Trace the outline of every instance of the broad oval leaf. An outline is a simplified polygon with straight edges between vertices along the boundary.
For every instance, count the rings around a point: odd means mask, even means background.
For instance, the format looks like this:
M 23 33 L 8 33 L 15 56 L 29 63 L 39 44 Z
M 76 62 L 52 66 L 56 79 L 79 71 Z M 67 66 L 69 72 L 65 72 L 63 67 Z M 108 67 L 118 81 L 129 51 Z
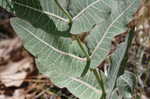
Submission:
M 136 85 L 136 80 L 137 82 L 136 75 L 133 73 L 128 71 L 124 71 L 126 72 L 118 78 L 117 81 L 116 87 L 120 88 L 125 89 L 125 87 L 128 87 L 130 92 L 132 93 L 133 92 Z
M 104 0 L 64 0 L 58 0 L 63 8 L 69 12 L 72 16 L 73 24 L 70 32 L 74 34 L 78 34 L 82 32 L 87 32 L 91 30 L 95 25 L 101 22 L 106 19 L 111 11 L 111 8 L 108 7 L 107 4 L 105 4 Z M 49 19 L 50 20 L 54 22 L 53 27 L 57 28 L 59 30 L 64 30 L 68 28 L 68 19 L 65 14 L 61 11 L 57 5 L 56 6 L 55 0 L 13 0 L 12 2 L 14 5 L 15 12 L 17 15 L 18 16 L 27 20 L 33 23 L 34 24 L 36 24 L 41 17 L 45 17 L 45 21 L 43 22 L 47 23 Z M 31 17 L 32 15 L 32 19 Z M 47 22 L 46 20 L 47 18 Z M 38 20 L 35 20 L 36 19 Z
M 69 29 L 68 21 L 65 15 L 59 8 L 54 1 L 55 0 L 13 0 L 12 2 L 15 12 L 16 16 L 21 18 L 25 20 L 26 20 L 31 23 L 34 27 L 39 28 L 43 30 L 48 33 L 50 33 L 54 35 L 67 36 L 67 37 L 70 36 L 70 33 L 66 31 Z
M 110 66 L 108 70 L 107 83 L 107 88 L 108 92 L 107 95 L 108 93 L 107 97 L 108 99 L 112 97 L 113 91 L 113 90 L 115 87 L 115 86 L 119 72 L 120 68 L 121 68 L 121 64 L 123 60 L 127 47 L 128 41 L 128 39 L 125 40 L 127 41 L 123 43 L 119 46 L 118 47 L 116 51 L 115 51 L 111 57 L 110 62 L 111 60 Z
M 37 57 L 36 62 L 41 73 L 48 75 L 54 83 L 60 87 L 66 87 L 74 94 L 81 99 L 98 99 L 101 95 L 101 90 L 96 81 L 92 73 L 89 71 L 87 75 L 83 78 L 79 78 L 83 70 L 86 63 L 86 59 L 78 56 L 80 55 L 75 54 L 78 49 L 73 50 L 75 51 L 70 51 L 70 48 L 73 41 L 69 38 L 65 38 L 70 36 L 69 33 L 70 32 L 74 34 L 78 34 L 82 32 L 90 32 L 86 39 L 88 49 L 91 54 L 91 58 L 92 62 L 91 67 L 96 67 L 107 55 L 110 49 L 111 39 L 116 35 L 126 30 L 126 25 L 131 16 L 139 4 L 139 0 L 79 0 L 65 0 L 59 1 L 64 8 L 72 15 L 73 19 L 73 24 L 70 31 L 67 31 L 69 27 L 68 26 L 68 19 L 55 3 L 54 0 L 12 0 L 13 4 L 16 15 L 21 18 L 21 19 L 15 18 L 11 19 L 11 23 L 13 27 L 17 33 L 23 40 L 25 42 L 25 46 L 33 55 Z M 27 20 L 26 21 L 20 20 L 22 19 Z
M 46 75 L 50 77 L 51 79 L 57 86 L 62 87 L 66 87 L 75 95 L 81 99 L 99 99 L 101 95 L 102 94 L 101 89 L 95 77 L 91 71 L 89 71 L 87 75 L 83 78 L 81 78 L 79 77 L 81 73 L 83 70 L 85 63 L 85 61 L 81 58 L 68 53 L 65 53 L 70 50 L 66 48 L 69 48 L 70 43 L 68 39 L 63 37 L 57 37 L 56 35 L 55 40 L 51 35 L 39 29 L 34 28 L 32 25 L 27 22 L 17 18 L 14 18 L 10 20 L 13 24 L 14 29 L 15 29 L 23 39 L 25 42 L 25 47 L 35 56 L 37 56 L 36 61 L 37 64 L 40 71 L 41 72 Z M 117 50 L 116 53 L 118 53 L 115 58 L 114 61 L 118 62 L 119 58 L 120 60 L 122 56 L 120 56 L 120 54 L 123 55 L 123 53 L 122 53 L 125 49 L 126 44 L 123 44 L 122 47 Z M 57 49 L 55 49 L 52 45 L 54 42 L 55 46 L 59 46 L 60 47 Z M 62 50 L 58 50 L 62 48 L 66 49 L 64 53 Z M 56 40 L 61 40 L 61 43 L 59 42 Z M 111 74 L 115 76 L 117 75 L 115 74 Z M 45 33 L 45 37 L 43 34 Z M 64 46 L 61 46 L 59 45 L 63 45 Z M 62 42 L 65 41 L 65 43 Z M 116 64 L 117 63 L 113 64 L 116 65 Z M 117 67 L 119 66 L 118 64 Z
M 90 32 L 86 39 L 87 46 L 89 50 L 92 59 L 91 66 L 94 67 L 98 66 L 105 58 L 107 55 L 111 47 L 111 41 L 114 36 L 118 34 L 126 31 L 128 22 L 132 17 L 133 14 L 136 10 L 139 4 L 139 0 L 83 0 L 85 1 L 79 0 L 58 0 L 64 9 L 65 9 L 72 15 L 73 19 L 73 24 L 70 31 L 66 31 L 69 29 L 68 23 L 68 19 L 65 15 L 59 8 L 54 1 L 55 0 L 13 0 L 12 3 L 14 7 L 15 12 L 17 16 L 30 22 L 34 27 L 39 28 L 50 34 L 63 36 L 68 37 L 72 35 L 69 32 L 76 34 L 83 32 Z
M 113 21 L 113 26 L 115 23 L 116 22 L 121 24 L 116 25 L 112 28 L 119 28 L 120 31 L 124 30 L 124 25 L 128 24 L 127 23 L 126 19 L 130 18 L 130 15 L 124 13 L 127 11 L 128 12 L 134 10 L 135 6 L 135 2 L 139 0 L 58 0 L 58 1 L 64 9 L 68 11 L 71 15 L 72 16 L 73 24 L 70 32 L 74 34 L 78 34 L 84 32 L 88 32 L 92 30 L 95 25 L 100 24 L 104 21 L 106 20 L 110 20 L 106 23 L 112 23 L 111 21 Z M 9 1 L 9 4 L 14 4 L 13 5 L 15 13 L 17 16 L 27 20 L 33 24 L 33 25 L 38 26 L 39 23 L 43 25 L 47 25 L 44 27 L 54 28 L 50 30 L 53 31 L 55 30 L 55 32 L 53 33 L 57 34 L 59 30 L 60 31 L 64 31 L 68 29 L 69 28 L 68 23 L 68 19 L 66 16 L 57 5 L 56 6 L 55 0 L 12 0 L 11 3 Z M 44 29 L 48 31 L 46 28 L 42 27 Z M 119 20 L 120 17 L 122 17 L 123 18 Z M 8 1 L 10 0 L 6 0 L 5 2 Z M 119 27 L 117 26 L 120 25 Z
M 46 33 L 40 29 L 36 28 L 35 28 L 30 24 L 27 22 L 17 18 L 14 18 L 10 20 L 13 24 L 13 27 L 15 30 L 22 38 L 25 42 L 25 47 L 35 56 L 37 56 L 36 61 L 38 67 L 40 72 L 46 75 L 51 78 L 51 79 L 57 86 L 62 87 L 66 87 L 75 95 L 81 99 L 99 99 L 101 95 L 101 89 L 98 84 L 96 79 L 92 72 L 89 71 L 85 77 L 83 78 L 78 77 L 80 76 L 83 70 L 85 65 L 85 61 L 84 58 L 82 58 L 72 55 L 74 54 L 67 53 L 68 50 L 69 52 L 70 43 L 68 39 L 63 37 L 53 36 L 48 33 Z M 57 48 L 53 47 L 52 45 L 54 45 L 59 48 Z M 64 50 L 67 52 L 62 51 Z M 64 49 L 62 50 L 59 49 Z
M 134 13 L 139 5 L 139 0 L 104 0 L 104 1 L 111 9 L 110 16 L 105 20 L 99 24 L 94 27 L 91 31 L 87 38 L 86 37 L 87 45 L 87 46 L 90 50 L 92 61 L 91 66 L 98 66 L 108 54 L 109 51 L 111 47 L 111 41 L 114 36 L 120 33 L 126 32 L 127 28 L 128 21 L 132 19 L 133 12 Z

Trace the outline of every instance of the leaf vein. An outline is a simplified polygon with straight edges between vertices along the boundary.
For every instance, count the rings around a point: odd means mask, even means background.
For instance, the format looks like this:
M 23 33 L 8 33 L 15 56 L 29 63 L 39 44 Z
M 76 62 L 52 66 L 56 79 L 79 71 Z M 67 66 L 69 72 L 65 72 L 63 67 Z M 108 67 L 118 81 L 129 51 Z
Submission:
M 86 58 L 81 58 L 72 54 L 64 52 L 58 49 L 57 49 L 54 47 L 50 45 L 46 42 L 38 37 L 33 33 L 27 29 L 22 26 L 18 24 L 18 26 L 22 28 L 35 38 L 47 46 L 52 49 L 56 52 L 65 56 L 69 56 L 79 60 L 82 61 L 86 61 Z
M 93 57 L 95 53 L 103 41 L 105 37 L 106 35 L 107 37 L 107 33 L 109 30 L 118 19 L 123 15 L 124 15 L 124 13 L 136 2 L 134 2 L 128 6 L 120 15 L 113 20 L 111 24 L 110 23 L 104 34 L 102 37 L 102 38 L 97 45 L 93 51 L 91 55 L 91 57 Z

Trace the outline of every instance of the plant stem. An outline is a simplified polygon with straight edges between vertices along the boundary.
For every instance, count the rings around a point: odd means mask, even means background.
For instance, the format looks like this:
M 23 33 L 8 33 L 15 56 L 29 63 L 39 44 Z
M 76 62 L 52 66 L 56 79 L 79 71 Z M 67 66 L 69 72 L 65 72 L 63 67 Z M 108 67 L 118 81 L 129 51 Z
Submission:
M 81 77 L 84 77 L 88 71 L 90 67 L 91 60 L 89 55 L 87 51 L 86 53 L 86 51 L 81 43 L 81 41 L 79 37 L 77 36 L 79 35 L 75 35 L 75 39 L 77 40 L 78 44 L 85 55 L 87 60 L 86 63 L 86 65 L 81 75 Z M 70 26 L 68 30 L 69 32 L 71 30 L 72 24 L 73 23 L 71 15 L 61 6 L 57 0 L 55 0 L 55 2 L 57 5 L 66 16 L 68 17 L 69 21 L 69 26 Z
M 81 49 L 85 55 L 87 60 L 86 65 L 81 75 L 81 77 L 84 77 L 88 71 L 90 67 L 91 60 L 89 54 L 88 53 L 84 48 L 79 37 L 77 36 L 75 36 L 76 39 Z
M 84 77 L 87 73 L 90 67 L 91 61 L 91 59 L 87 59 L 86 65 L 81 75 L 81 77 Z
M 68 18 L 69 20 L 69 24 L 70 24 L 74 23 L 72 22 L 72 18 L 70 14 L 59 4 L 58 0 L 55 0 L 55 2 L 57 5 L 61 10 Z
M 96 80 L 97 80 L 99 85 L 102 89 L 102 95 L 100 99 L 106 99 L 106 94 L 104 86 L 104 83 L 102 77 L 101 72 L 99 72 L 95 69 L 91 69 L 93 72 L 96 78 Z
M 127 64 L 128 58 L 128 53 L 129 49 L 131 46 L 134 35 L 133 29 L 129 30 L 128 38 L 127 45 L 128 43 L 124 57 L 121 63 L 121 66 L 123 67 L 120 68 L 118 76 L 123 74 Z

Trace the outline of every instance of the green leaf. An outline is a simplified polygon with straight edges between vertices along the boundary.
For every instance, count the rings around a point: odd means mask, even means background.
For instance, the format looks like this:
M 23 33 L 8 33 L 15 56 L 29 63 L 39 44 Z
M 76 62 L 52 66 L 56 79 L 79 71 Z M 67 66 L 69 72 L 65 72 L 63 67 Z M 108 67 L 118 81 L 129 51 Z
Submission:
M 120 29 L 116 32 L 124 30 L 125 26 L 127 23 L 126 21 L 131 17 L 132 13 L 129 15 L 125 14 L 125 11 L 132 10 L 130 11 L 134 10 L 135 6 L 135 1 L 140 1 L 138 0 L 127 1 L 125 0 L 87 0 L 81 1 L 83 0 L 58 0 L 63 8 L 67 10 L 72 16 L 73 20 L 73 24 L 70 32 L 74 34 L 78 34 L 82 32 L 87 32 L 91 30 L 95 25 L 100 24 L 104 21 L 106 20 L 110 20 L 106 23 L 113 23 L 114 27 L 113 28 L 117 29 L 118 25 Z M 17 16 L 29 21 L 33 24 L 36 25 L 38 21 L 39 22 L 45 25 L 45 24 L 51 27 L 49 21 L 52 21 L 51 24 L 53 23 L 53 28 L 55 28 L 60 31 L 63 31 L 67 29 L 68 27 L 68 23 L 67 25 L 68 19 L 65 15 L 59 8 L 54 1 L 55 0 L 13 0 L 11 1 L 14 6 L 15 13 Z M 122 17 L 123 18 L 119 20 L 120 17 Z M 118 24 L 115 24 L 115 22 L 118 23 Z M 8 0 L 7 0 L 5 1 L 10 1 Z M 42 16 L 42 20 L 41 18 Z
M 91 30 L 96 24 L 98 24 L 104 20 L 109 16 L 108 13 L 112 10 L 101 0 L 83 0 L 85 1 L 77 0 L 58 0 L 63 8 L 67 10 L 72 15 L 73 19 L 73 24 L 70 32 L 74 34 L 78 34 L 82 32 L 87 32 Z M 39 20 L 42 18 L 40 17 L 45 17 L 45 21 L 43 22 L 47 23 L 49 19 L 50 20 L 53 21 L 53 22 L 55 26 L 58 30 L 63 30 L 67 29 L 68 25 L 68 19 L 65 15 L 59 8 L 54 1 L 55 0 L 13 0 L 12 2 L 14 5 L 14 7 L 16 15 L 27 20 L 31 22 L 31 20 L 34 25 L 35 23 L 35 19 Z M 31 17 L 32 15 L 32 19 Z
M 79 0 L 58 0 L 64 9 L 65 9 L 72 15 L 73 19 L 73 23 L 70 31 L 66 31 L 69 29 L 68 23 L 68 19 L 65 15 L 59 8 L 54 1 L 55 0 L 13 0 L 12 5 L 14 6 L 15 14 L 19 17 L 31 23 L 34 27 L 39 28 L 50 34 L 62 36 L 66 37 L 70 37 L 72 35 L 69 33 L 78 34 L 84 32 L 90 32 L 86 39 L 88 49 L 91 54 L 91 60 L 92 58 L 91 65 L 93 67 L 97 67 L 105 58 L 108 54 L 109 51 L 111 47 L 111 41 L 114 36 L 118 34 L 126 31 L 129 20 L 131 20 L 133 14 L 136 10 L 139 4 L 139 0 L 83 0 L 85 1 Z
M 10 0 L 0 0 L 0 6 L 8 10 L 9 11 L 13 12 L 13 8 L 12 10 L 13 6 Z
M 123 43 L 119 46 L 118 47 L 116 51 L 115 51 L 111 57 L 111 66 L 110 64 L 107 78 L 107 84 L 108 94 L 108 98 L 110 98 L 112 94 L 113 90 L 115 86 L 119 71 L 121 67 L 121 64 L 123 60 L 125 53 L 127 49 L 128 39 L 128 38 L 127 36 L 126 42 Z
M 131 99 L 132 95 L 133 92 L 136 85 L 136 80 L 137 82 L 136 77 L 132 72 L 127 71 L 117 79 L 117 82 L 116 87 L 118 88 L 119 92 L 120 96 L 121 95 L 126 99 Z
M 86 59 L 80 52 L 78 47 L 71 46 L 73 42 L 71 38 L 66 37 L 70 37 L 69 33 L 78 34 L 84 32 L 90 32 L 86 39 L 87 47 L 88 50 L 91 54 L 91 58 L 92 62 L 91 67 L 96 67 L 104 60 L 108 53 L 111 47 L 111 39 L 116 35 L 122 32 L 126 31 L 126 25 L 131 17 L 131 16 L 136 9 L 139 2 L 139 0 L 88 0 L 65 0 L 59 1 L 62 6 L 72 15 L 73 19 L 73 23 L 70 32 L 68 32 L 68 19 L 55 3 L 54 0 L 12 0 L 15 12 L 17 16 L 22 19 L 16 18 L 11 19 L 11 23 L 14 29 L 24 42 L 25 48 L 29 50 L 33 55 L 37 57 L 36 62 L 38 66 L 40 72 L 50 77 L 53 82 L 60 87 L 67 87 L 73 94 L 81 99 L 99 99 L 101 95 L 101 90 L 93 74 L 89 71 L 87 75 L 83 78 L 79 77 L 83 70 L 86 63 Z M 115 56 L 121 58 L 124 56 Z
M 68 32 L 69 26 L 67 22 L 69 22 L 68 21 L 65 15 L 59 8 L 56 4 L 54 0 L 13 0 L 12 3 L 14 7 L 15 11 L 15 15 L 16 13 L 17 17 L 19 17 L 25 20 L 26 20 L 31 23 L 34 27 L 39 28 L 43 30 L 48 33 L 55 35 L 68 37 L 72 35 Z M 63 1 L 62 4 L 64 3 L 64 6 L 66 3 L 64 2 Z
M 86 62 L 85 62 L 84 58 L 81 58 L 72 54 L 68 53 L 69 49 L 68 50 L 70 43 L 71 45 L 71 41 L 66 38 L 62 37 L 54 36 L 49 35 L 51 34 L 46 33 L 40 29 L 35 28 L 27 22 L 17 18 L 14 18 L 10 20 L 13 22 L 13 26 L 14 28 L 17 32 L 22 37 L 25 42 L 25 48 L 26 48 L 35 56 L 37 56 L 36 61 L 38 67 L 40 72 L 46 75 L 51 78 L 51 79 L 55 84 L 56 85 L 60 87 L 66 87 L 74 94 L 81 99 L 99 99 L 99 98 L 101 95 L 101 90 L 92 72 L 89 71 L 87 75 L 83 78 L 78 77 L 81 75 L 81 74 L 84 68 Z
M 111 46 L 111 41 L 114 36 L 124 32 L 127 30 L 127 25 L 128 23 L 132 18 L 133 13 L 135 12 L 139 4 L 139 0 L 103 0 L 104 3 L 108 5 L 111 9 L 110 16 L 105 20 L 94 27 L 91 31 L 89 35 L 86 39 L 88 48 L 89 48 L 91 55 L 92 60 L 91 65 L 92 66 L 98 66 L 108 54 L 110 50 Z

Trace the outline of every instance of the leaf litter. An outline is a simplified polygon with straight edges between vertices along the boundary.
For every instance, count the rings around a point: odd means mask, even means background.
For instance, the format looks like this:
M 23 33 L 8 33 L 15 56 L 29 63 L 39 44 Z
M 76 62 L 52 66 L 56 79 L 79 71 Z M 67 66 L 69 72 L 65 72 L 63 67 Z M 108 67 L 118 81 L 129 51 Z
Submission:
M 46 76 L 40 74 L 37 69 L 34 61 L 35 57 L 34 57 L 23 47 L 23 43 L 21 39 L 16 34 L 12 28 L 10 24 L 10 20 L 9 19 L 16 16 L 0 7 L 0 99 L 38 99 L 42 98 L 47 99 L 68 99 L 66 98 L 70 97 L 70 99 L 75 99 L 75 95 L 74 97 L 66 88 L 63 88 L 61 89 L 54 85 L 52 83 Z M 52 91 L 52 92 L 50 91 L 51 89 Z
M 51 85 L 51 84 L 50 80 L 49 80 L 43 76 L 41 78 L 35 66 L 34 60 L 32 55 L 26 51 L 23 47 L 23 44 L 21 40 L 15 33 L 10 25 L 9 17 L 10 18 L 15 16 L 4 9 L 0 7 L 0 99 L 33 99 L 33 97 L 40 93 L 39 90 L 41 91 L 42 89 L 42 87 L 45 87 L 47 83 L 47 85 Z M 37 91 L 33 92 L 32 91 L 37 88 L 37 85 L 40 85 L 41 82 L 46 84 L 39 89 Z

